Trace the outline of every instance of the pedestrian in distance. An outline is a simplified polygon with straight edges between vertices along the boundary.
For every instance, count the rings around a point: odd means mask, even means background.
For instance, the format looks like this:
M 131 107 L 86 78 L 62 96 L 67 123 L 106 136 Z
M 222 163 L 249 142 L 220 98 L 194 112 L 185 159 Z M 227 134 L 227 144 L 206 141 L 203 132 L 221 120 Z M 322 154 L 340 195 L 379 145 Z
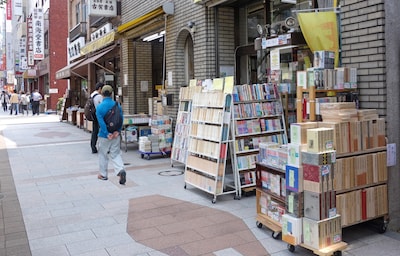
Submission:
M 96 114 L 99 125 L 98 142 L 99 164 L 100 172 L 98 175 L 98 179 L 103 180 L 108 180 L 108 162 L 110 157 L 113 164 L 115 174 L 119 177 L 119 183 L 124 186 L 126 182 L 126 171 L 125 171 L 121 153 L 120 146 L 121 139 L 120 134 L 122 127 L 122 122 L 119 128 L 118 126 L 116 131 L 112 133 L 108 132 L 106 123 L 104 119 L 107 114 L 109 110 L 111 110 L 116 103 L 112 98 L 113 88 L 109 85 L 104 85 L 101 92 L 103 97 L 103 101 L 97 106 L 96 110 Z M 121 106 L 118 103 L 118 110 L 120 111 L 120 115 L 123 121 L 123 115 Z
M 11 95 L 10 100 L 11 105 L 10 108 L 10 115 L 14 114 L 13 113 L 13 110 L 15 110 L 15 115 L 18 115 L 18 110 L 19 98 L 19 94 L 18 96 L 17 91 L 18 90 L 14 89 Z
M 22 91 L 20 93 L 20 101 L 19 103 L 21 107 L 20 108 L 20 112 L 23 116 L 26 111 L 26 115 L 28 115 L 28 111 L 29 97 L 24 93 L 26 92 Z
M 10 98 L 8 94 L 3 90 L 0 96 L 0 101 L 2 105 L 4 113 L 5 112 L 7 112 L 8 108 L 8 104 L 10 104 Z
M 42 96 L 39 92 L 36 88 L 32 94 L 32 114 L 35 115 L 35 114 L 39 115 L 39 109 L 40 101 L 42 100 Z
M 98 153 L 97 146 L 98 137 L 99 129 L 99 124 L 96 115 L 93 115 L 94 118 L 92 122 L 92 126 L 91 143 L 92 154 Z M 104 84 L 102 82 L 98 82 L 95 87 L 95 90 L 92 92 L 90 96 L 93 100 L 93 101 L 95 108 L 102 102 L 103 98 L 102 94 L 101 96 L 101 91 Z

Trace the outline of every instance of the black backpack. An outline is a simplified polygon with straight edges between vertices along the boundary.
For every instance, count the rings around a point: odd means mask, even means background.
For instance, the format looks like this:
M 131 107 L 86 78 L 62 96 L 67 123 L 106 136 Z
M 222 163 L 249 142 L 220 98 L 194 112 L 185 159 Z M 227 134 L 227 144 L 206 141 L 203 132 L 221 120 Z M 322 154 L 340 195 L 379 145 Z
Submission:
M 119 130 L 122 126 L 123 122 L 123 118 L 122 118 L 118 104 L 118 102 L 115 102 L 115 105 L 108 111 L 104 117 L 104 119 L 107 129 L 109 133 L 112 133 Z
M 95 94 L 93 97 L 89 97 L 86 102 L 84 108 L 84 114 L 87 120 L 90 121 L 94 121 L 96 118 L 96 110 L 94 102 L 94 98 L 99 94 Z

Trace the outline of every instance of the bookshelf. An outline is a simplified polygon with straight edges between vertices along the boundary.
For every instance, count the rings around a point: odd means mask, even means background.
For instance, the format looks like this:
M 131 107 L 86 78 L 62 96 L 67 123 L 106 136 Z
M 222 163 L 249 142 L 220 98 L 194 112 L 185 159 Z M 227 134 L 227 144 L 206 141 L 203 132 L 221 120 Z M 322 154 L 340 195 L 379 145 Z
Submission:
M 284 183 L 285 185 L 285 171 L 276 167 L 268 166 L 265 164 L 258 162 L 256 164 L 256 211 L 257 209 L 256 224 L 259 229 L 264 225 L 273 231 L 272 236 L 274 239 L 278 239 L 282 231 L 282 216 L 286 210 L 286 193 Z
M 256 175 L 255 171 L 259 153 L 259 143 L 274 142 L 281 144 L 287 144 L 287 136 L 284 113 L 282 106 L 282 101 L 276 85 L 271 83 L 263 83 L 265 84 L 238 85 L 234 86 L 233 93 L 233 115 L 231 128 L 232 130 L 233 149 L 231 153 L 232 165 L 234 171 L 237 176 L 239 197 L 241 197 L 242 190 L 254 190 L 256 183 Z
M 386 230 L 388 222 L 388 188 L 387 184 L 388 180 L 386 146 L 343 154 L 338 154 L 335 165 L 335 175 L 334 188 L 336 192 L 336 203 L 337 211 L 342 217 L 342 227 L 346 227 L 368 221 L 373 220 L 378 224 L 378 231 L 383 234 Z
M 177 117 L 176 122 L 174 137 L 171 154 L 171 166 L 173 167 L 176 162 L 186 165 L 188 144 L 190 123 L 191 119 L 192 104 L 192 100 L 193 94 L 197 92 L 201 92 L 202 86 L 193 86 L 191 87 L 183 87 L 180 89 L 179 100 L 179 104 Z
M 376 225 L 378 232 L 383 233 L 386 231 L 389 219 L 388 212 L 388 193 L 387 146 L 385 134 L 385 120 L 378 117 L 377 109 L 356 109 L 354 102 L 335 102 L 333 103 L 322 103 L 320 107 L 322 119 L 327 121 L 303 123 L 296 124 L 296 126 L 302 127 L 298 134 L 303 133 L 303 129 L 307 133 L 305 141 L 309 141 L 308 132 L 310 128 L 309 124 L 314 124 L 315 129 L 328 128 L 333 130 L 332 145 L 336 152 L 332 168 L 333 191 L 335 195 L 334 205 L 337 212 L 341 217 L 341 227 L 348 227 L 364 222 L 371 221 Z M 301 152 L 304 164 L 305 152 Z M 349 113 L 356 113 L 349 118 Z
M 229 173 L 226 167 L 227 152 L 231 142 L 229 135 L 232 111 L 232 95 L 224 93 L 220 91 L 210 91 L 206 92 L 197 92 L 193 94 L 191 119 L 190 123 L 187 156 L 185 168 L 185 189 L 190 185 L 201 190 L 213 195 L 212 203 L 216 202 L 217 196 L 225 194 L 236 193 L 237 197 L 236 179 L 233 173 Z

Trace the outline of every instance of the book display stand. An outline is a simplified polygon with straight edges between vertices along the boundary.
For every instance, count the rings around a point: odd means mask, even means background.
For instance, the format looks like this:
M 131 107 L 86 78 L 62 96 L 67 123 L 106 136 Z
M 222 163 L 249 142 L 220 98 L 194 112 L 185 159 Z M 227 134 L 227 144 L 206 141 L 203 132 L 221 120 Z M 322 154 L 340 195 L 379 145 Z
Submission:
M 278 239 L 282 231 L 281 217 L 284 213 L 286 208 L 286 204 L 285 189 L 282 185 L 282 183 L 285 179 L 285 171 L 281 169 L 258 162 L 256 164 L 256 209 L 257 213 L 256 220 L 256 224 L 258 228 L 266 227 L 273 231 L 272 236 L 274 239 Z
M 174 167 L 174 162 L 178 162 L 186 165 L 187 154 L 189 134 L 190 123 L 191 119 L 192 105 L 192 100 L 194 92 L 201 92 L 202 87 L 198 86 L 193 86 L 191 87 L 183 87 L 180 89 L 179 100 L 179 105 L 176 123 L 174 137 L 171 154 L 171 166 Z
M 271 83 L 263 83 L 265 84 L 237 85 L 233 87 L 233 106 L 232 131 L 234 146 L 232 152 L 232 165 L 237 175 L 239 195 L 241 197 L 242 190 L 245 191 L 249 189 L 254 190 L 256 183 L 256 163 L 259 159 L 259 143 L 274 142 L 281 144 L 287 144 L 287 136 L 284 113 L 282 106 L 282 101 L 276 85 Z
M 230 129 L 232 110 L 232 95 L 224 93 L 221 91 L 210 91 L 208 92 L 194 93 L 192 101 L 192 110 L 189 135 L 188 150 L 185 168 L 185 189 L 190 185 L 213 195 L 212 203 L 215 203 L 217 196 L 225 194 L 236 193 L 237 197 L 237 183 L 235 175 L 228 173 L 226 166 L 228 146 L 231 142 L 229 133 Z
M 322 119 L 318 122 L 300 122 L 291 125 L 291 142 L 288 146 L 288 164 L 286 168 L 286 214 L 282 216 L 282 240 L 288 243 L 288 248 L 292 253 L 297 245 L 311 250 L 318 255 L 341 255 L 341 250 L 346 248 L 347 244 L 341 240 L 342 228 L 368 221 L 374 221 L 380 233 L 386 232 L 388 221 L 388 215 L 387 160 L 385 130 L 385 120 L 378 117 L 377 111 L 372 109 L 364 110 L 356 109 L 356 102 L 335 102 L 320 103 L 318 109 Z M 310 119 L 314 119 L 315 113 L 311 104 L 315 99 L 311 96 L 310 105 Z M 314 94 L 315 88 L 311 87 L 310 93 Z

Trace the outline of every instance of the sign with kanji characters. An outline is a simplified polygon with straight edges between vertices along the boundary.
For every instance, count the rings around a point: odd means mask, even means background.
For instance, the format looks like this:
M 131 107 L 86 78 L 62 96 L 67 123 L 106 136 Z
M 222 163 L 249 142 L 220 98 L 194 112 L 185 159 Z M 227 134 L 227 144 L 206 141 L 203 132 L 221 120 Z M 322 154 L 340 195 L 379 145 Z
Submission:
M 34 59 L 36 60 L 40 60 L 44 59 L 44 24 L 43 9 L 41 8 L 34 8 L 32 17 L 33 37 L 33 47 Z
M 91 16 L 113 17 L 117 16 L 117 0 L 89 0 L 88 3 L 88 14 Z

